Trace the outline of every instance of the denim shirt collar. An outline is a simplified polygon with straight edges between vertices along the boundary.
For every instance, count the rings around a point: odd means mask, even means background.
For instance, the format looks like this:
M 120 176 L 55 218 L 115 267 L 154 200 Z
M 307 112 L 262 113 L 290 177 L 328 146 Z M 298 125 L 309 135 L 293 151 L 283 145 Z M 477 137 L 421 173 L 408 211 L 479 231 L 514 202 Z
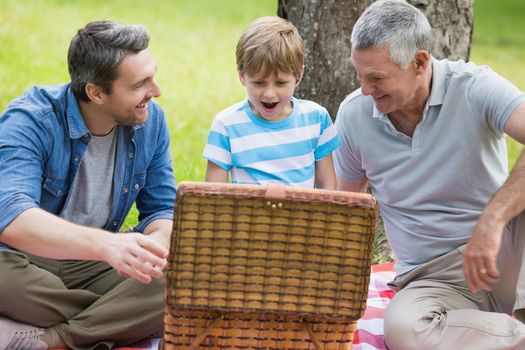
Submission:
M 69 135 L 71 139 L 78 139 L 90 133 L 86 126 L 83 117 L 81 113 L 79 104 L 70 87 L 68 87 L 67 92 L 67 107 L 66 112 L 67 116 L 67 120 L 69 128 Z M 135 131 L 145 126 L 142 124 L 132 126 L 132 129 Z
M 67 100 L 66 115 L 69 128 L 69 135 L 71 139 L 77 139 L 89 133 L 82 116 L 78 102 L 71 89 L 71 87 L 68 87 L 67 92 Z

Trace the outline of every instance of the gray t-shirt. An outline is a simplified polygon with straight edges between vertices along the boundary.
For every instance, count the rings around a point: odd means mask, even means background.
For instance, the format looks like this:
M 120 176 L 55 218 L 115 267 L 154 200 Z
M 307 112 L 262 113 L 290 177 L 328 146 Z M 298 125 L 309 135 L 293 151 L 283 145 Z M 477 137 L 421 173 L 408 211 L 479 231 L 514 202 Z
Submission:
M 487 67 L 479 67 L 471 63 L 432 59 L 433 75 L 431 93 L 424 110 L 424 114 L 412 137 L 399 133 L 388 118 L 376 109 L 371 96 L 363 96 L 359 89 L 342 101 L 335 125 L 343 143 L 334 153 L 336 173 L 339 178 L 348 180 L 369 179 L 373 193 L 377 198 L 384 221 L 386 234 L 397 258 L 397 273 L 401 274 L 450 251 L 467 242 L 478 218 L 485 205 L 507 177 L 507 154 L 503 130 L 503 126 L 516 107 L 525 100 L 525 95 L 510 83 Z
M 82 160 L 65 206 L 59 216 L 71 222 L 97 228 L 101 228 L 105 226 L 110 215 L 111 209 L 113 186 L 113 179 L 118 128 L 115 127 L 108 135 L 102 136 L 91 136 L 87 149 Z

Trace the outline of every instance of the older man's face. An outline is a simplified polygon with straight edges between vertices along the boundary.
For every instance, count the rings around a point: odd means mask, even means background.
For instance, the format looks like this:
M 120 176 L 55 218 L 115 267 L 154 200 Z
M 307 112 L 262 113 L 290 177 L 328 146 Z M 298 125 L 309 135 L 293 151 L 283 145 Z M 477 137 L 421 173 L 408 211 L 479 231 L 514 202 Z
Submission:
M 351 62 L 356 71 L 363 95 L 373 97 L 376 108 L 382 113 L 387 114 L 414 108 L 416 103 L 421 100 L 417 95 L 421 89 L 421 82 L 416 73 L 413 62 L 405 69 L 403 69 L 389 58 L 388 47 L 384 46 L 378 49 L 352 50 Z

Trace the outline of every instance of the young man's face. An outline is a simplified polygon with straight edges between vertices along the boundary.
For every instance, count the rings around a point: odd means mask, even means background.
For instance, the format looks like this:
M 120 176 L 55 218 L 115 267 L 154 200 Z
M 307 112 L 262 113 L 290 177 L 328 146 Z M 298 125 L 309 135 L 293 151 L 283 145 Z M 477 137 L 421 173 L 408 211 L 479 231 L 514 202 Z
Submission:
M 112 86 L 111 92 L 106 95 L 106 100 L 104 104 L 106 111 L 115 122 L 122 125 L 136 125 L 145 123 L 148 118 L 148 102 L 154 97 L 159 97 L 161 93 L 160 89 L 154 79 L 157 67 L 154 59 L 147 49 L 135 54 L 127 55 L 122 61 L 117 69 L 117 77 Z
M 351 62 L 356 71 L 363 95 L 372 97 L 376 107 L 379 111 L 385 114 L 400 111 L 413 107 L 412 104 L 416 102 L 420 83 L 414 70 L 411 63 L 407 69 L 403 69 L 389 58 L 388 47 L 384 46 L 379 48 L 360 50 L 353 50 L 351 56 Z
M 291 101 L 295 88 L 300 82 L 293 74 L 280 71 L 276 71 L 267 76 L 264 76 L 264 69 L 254 76 L 250 76 L 246 74 L 239 74 L 240 81 L 246 88 L 251 109 L 260 118 L 270 121 L 276 121 L 283 120 L 291 114 L 292 110 L 292 105 Z

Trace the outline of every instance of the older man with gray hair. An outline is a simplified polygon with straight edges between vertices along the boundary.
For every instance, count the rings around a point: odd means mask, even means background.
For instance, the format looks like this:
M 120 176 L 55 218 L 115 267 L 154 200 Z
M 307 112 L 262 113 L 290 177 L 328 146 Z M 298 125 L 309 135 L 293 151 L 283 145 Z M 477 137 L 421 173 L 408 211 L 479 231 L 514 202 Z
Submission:
M 505 133 L 520 142 L 525 143 L 525 94 L 489 68 L 459 61 L 437 60 L 430 55 L 431 28 L 426 18 L 418 9 L 403 1 L 387 0 L 374 2 L 362 15 L 353 28 L 351 60 L 362 87 L 349 95 L 340 106 L 335 126 L 344 144 L 334 153 L 339 190 L 364 191 L 369 184 L 379 203 L 389 241 L 397 257 L 396 277 L 390 284 L 398 292 L 388 307 L 385 319 L 385 341 L 390 350 L 431 349 L 488 349 L 525 349 L 525 330 L 523 310 L 525 306 L 525 272 L 520 272 L 525 241 L 525 156 L 521 157 L 508 177 Z
M 0 204 L 0 350 L 41 350 L 49 348 L 102 349 L 128 345 L 142 338 L 162 332 L 164 273 L 169 244 L 175 195 L 175 184 L 169 147 L 170 139 L 164 112 L 152 99 L 161 95 L 154 77 L 158 66 L 148 49 L 149 35 L 144 27 L 97 20 L 80 29 L 70 43 L 68 61 L 71 82 L 63 85 L 34 87 L 10 103 L 0 117 Z M 118 233 L 134 201 L 139 212 L 139 222 L 134 232 Z

